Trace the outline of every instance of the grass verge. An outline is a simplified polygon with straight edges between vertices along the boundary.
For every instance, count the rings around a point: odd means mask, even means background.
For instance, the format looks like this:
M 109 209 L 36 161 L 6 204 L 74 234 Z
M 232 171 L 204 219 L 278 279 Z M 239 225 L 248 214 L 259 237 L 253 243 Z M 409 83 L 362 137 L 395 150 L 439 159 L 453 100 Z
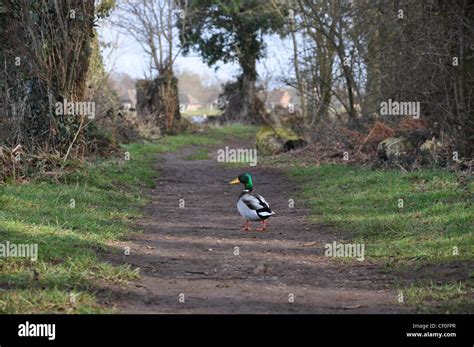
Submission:
M 0 243 L 13 245 L 24 244 L 38 244 L 38 257 L 36 261 L 25 257 L 4 257 L 0 251 L 0 313 L 95 313 L 112 312 L 111 308 L 100 305 L 95 295 L 104 283 L 121 284 L 139 278 L 139 271 L 128 266 L 115 266 L 100 259 L 97 254 L 102 251 L 118 252 L 110 246 L 110 242 L 121 238 L 133 231 L 132 220 L 141 216 L 141 208 L 146 202 L 145 191 L 153 185 L 158 173 L 152 168 L 157 153 L 175 151 L 187 145 L 205 146 L 219 143 L 230 136 L 245 138 L 254 134 L 254 128 L 236 125 L 223 128 L 210 129 L 202 133 L 166 137 L 157 141 L 131 144 L 122 147 L 127 155 L 122 159 L 98 160 L 92 163 L 86 163 L 75 173 L 62 177 L 60 183 L 44 179 L 25 184 L 11 183 L 0 185 Z
M 376 259 L 383 263 L 389 271 L 396 271 L 401 280 L 397 288 L 405 292 L 405 299 L 407 303 L 415 305 L 422 311 L 460 312 L 473 311 L 474 307 L 467 299 L 474 297 L 474 281 L 468 270 L 474 265 L 474 209 L 472 203 L 474 184 L 472 179 L 460 179 L 453 174 L 440 170 L 422 170 L 406 174 L 396 171 L 367 169 L 341 165 L 323 165 L 319 167 L 298 167 L 289 169 L 289 174 L 302 188 L 302 193 L 312 210 L 312 218 L 317 222 L 333 224 L 336 228 L 352 234 L 354 243 L 365 243 L 365 258 Z

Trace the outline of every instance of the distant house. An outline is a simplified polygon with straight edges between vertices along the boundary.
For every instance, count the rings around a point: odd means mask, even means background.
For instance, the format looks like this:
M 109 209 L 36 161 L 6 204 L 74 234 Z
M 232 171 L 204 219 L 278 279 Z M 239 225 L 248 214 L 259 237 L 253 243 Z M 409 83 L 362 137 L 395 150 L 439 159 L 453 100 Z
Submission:
M 187 111 L 194 111 L 203 108 L 203 104 L 201 104 L 199 100 L 190 94 L 184 92 L 179 94 L 179 99 L 180 105 L 184 105 L 184 110 Z
M 293 108 L 298 110 L 300 106 L 300 100 L 295 90 L 291 88 L 287 89 L 277 89 L 271 90 L 267 92 L 265 105 L 267 109 L 271 110 L 275 109 L 275 107 L 287 109 Z
M 120 103 L 121 101 L 122 107 L 126 110 L 132 110 L 136 109 L 137 101 L 137 91 L 134 89 L 130 89 L 125 92 L 120 98 Z
M 267 104 L 270 109 L 273 109 L 278 106 L 285 108 L 290 104 L 291 97 L 287 90 L 273 90 L 268 93 L 267 100 Z

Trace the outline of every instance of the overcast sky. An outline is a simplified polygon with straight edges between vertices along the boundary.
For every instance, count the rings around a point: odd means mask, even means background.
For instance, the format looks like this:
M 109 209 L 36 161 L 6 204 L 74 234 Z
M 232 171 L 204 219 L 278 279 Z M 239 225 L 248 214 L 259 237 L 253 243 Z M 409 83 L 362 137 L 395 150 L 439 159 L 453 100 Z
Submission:
M 108 22 L 103 21 L 99 29 L 99 35 L 102 42 L 108 43 L 117 42 L 116 49 L 103 49 L 104 62 L 108 72 L 124 72 L 135 78 L 143 78 L 146 71 L 149 71 L 147 57 L 143 52 L 139 44 L 135 42 L 131 36 L 119 32 Z M 280 84 L 280 76 L 283 74 L 287 75 L 292 73 L 290 61 L 291 53 L 290 40 L 282 40 L 276 36 L 267 37 L 267 56 L 258 63 L 257 68 L 260 77 L 265 78 L 269 75 L 273 77 L 270 82 L 272 87 Z M 218 64 L 219 68 L 216 72 L 213 66 L 212 69 L 202 62 L 197 53 L 191 53 L 189 57 L 179 56 L 176 62 L 175 69 L 177 72 L 186 71 L 191 71 L 199 74 L 209 80 L 217 80 L 221 82 L 231 79 L 238 74 L 239 70 L 238 66 L 234 64 Z

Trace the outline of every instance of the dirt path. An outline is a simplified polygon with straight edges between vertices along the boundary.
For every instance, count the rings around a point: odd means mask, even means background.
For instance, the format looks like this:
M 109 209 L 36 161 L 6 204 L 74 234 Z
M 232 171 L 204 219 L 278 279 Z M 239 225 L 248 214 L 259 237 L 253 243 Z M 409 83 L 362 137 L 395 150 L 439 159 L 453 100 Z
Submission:
M 247 170 L 253 174 L 256 191 L 264 196 L 278 214 L 270 219 L 268 232 L 245 232 L 240 230 L 243 222 L 236 208 L 236 200 L 242 188 L 226 184 L 244 170 L 225 167 L 214 160 L 184 160 L 194 149 L 189 148 L 179 153 L 167 154 L 160 158 L 157 168 L 161 173 L 153 193 L 153 201 L 147 209 L 147 217 L 139 222 L 144 234 L 127 242 L 131 249 L 130 256 L 115 256 L 114 261 L 140 267 L 142 279 L 126 288 L 114 287 L 107 289 L 106 303 L 114 305 L 122 312 L 131 313 L 384 313 L 407 312 L 406 308 L 396 304 L 396 292 L 388 288 L 393 279 L 380 271 L 379 266 L 366 261 L 342 261 L 324 257 L 324 244 L 343 239 L 326 227 L 310 223 L 307 219 L 308 212 L 295 194 L 297 188 L 278 170 L 258 167 Z M 295 199 L 295 208 L 289 208 L 288 199 Z M 185 208 L 179 208 L 180 199 L 184 199 Z

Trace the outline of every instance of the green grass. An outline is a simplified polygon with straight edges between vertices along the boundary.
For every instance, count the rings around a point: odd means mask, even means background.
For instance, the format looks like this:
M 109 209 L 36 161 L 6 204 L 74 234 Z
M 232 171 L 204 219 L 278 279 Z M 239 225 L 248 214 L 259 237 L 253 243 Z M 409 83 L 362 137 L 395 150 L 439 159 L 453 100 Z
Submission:
M 206 130 L 205 133 L 208 134 L 204 138 L 202 134 L 197 134 L 189 135 L 186 139 L 188 145 L 202 145 L 203 147 L 197 148 L 195 152 L 189 155 L 184 159 L 189 160 L 205 160 L 209 158 L 209 152 L 208 145 L 213 145 L 223 143 L 227 140 L 237 139 L 240 140 L 249 140 L 249 148 L 253 147 L 254 138 L 259 129 L 257 126 L 248 126 L 236 124 L 232 125 L 228 125 L 224 127 L 214 127 Z M 224 165 L 234 165 L 235 167 L 248 166 L 248 163 L 224 163 Z M 176 139 L 172 137 L 169 137 L 164 140 L 176 143 Z
M 353 242 L 365 244 L 365 258 L 379 260 L 393 270 L 398 272 L 403 267 L 413 272 L 416 266 L 430 266 L 434 269 L 438 266 L 455 262 L 472 264 L 474 260 L 474 239 L 472 233 L 474 229 L 474 209 L 472 203 L 474 184 L 472 179 L 458 181 L 455 175 L 441 170 L 424 170 L 404 174 L 397 171 L 368 169 L 339 165 L 323 165 L 319 167 L 300 167 L 289 169 L 289 174 L 302 188 L 302 195 L 312 209 L 312 218 L 317 222 L 328 223 L 341 230 L 354 235 Z M 472 296 L 474 284 L 471 278 L 465 278 L 462 284 Z M 420 283 L 421 288 L 427 289 L 427 283 Z M 443 283 L 448 288 L 451 283 Z
M 472 299 L 472 288 L 469 288 L 464 282 L 456 282 L 437 285 L 432 282 L 422 285 L 419 284 L 408 286 L 403 290 L 404 298 L 407 304 L 415 306 L 420 313 L 451 313 L 472 314 L 474 311 L 474 302 Z M 471 294 L 471 298 L 469 298 L 470 292 Z
M 184 159 L 189 160 L 205 160 L 209 158 L 209 150 L 206 148 L 199 148 L 192 154 L 189 155 Z
M 202 133 L 166 137 L 154 142 L 137 143 L 123 146 L 124 151 L 128 152 L 127 157 L 115 159 L 99 160 L 92 163 L 86 163 L 75 172 L 62 177 L 59 183 L 46 179 L 36 180 L 26 184 L 10 183 L 0 185 L 0 242 L 8 241 L 13 244 L 38 244 L 38 259 L 34 261 L 24 258 L 0 258 L 0 313 L 86 313 L 111 312 L 111 308 L 100 306 L 93 293 L 104 283 L 124 284 L 139 277 L 139 271 L 128 266 L 115 266 L 98 257 L 99 251 L 120 252 L 111 246 L 111 241 L 118 240 L 134 231 L 133 220 L 141 216 L 141 208 L 147 201 L 145 191 L 154 185 L 155 178 L 160 174 L 152 168 L 158 153 L 174 151 L 188 145 L 204 146 L 218 143 L 232 135 L 241 138 L 252 135 L 255 130 L 251 127 L 236 125 L 225 128 L 215 128 Z M 77 297 L 74 304 L 70 299 L 71 293 Z
M 249 143 L 253 143 L 255 136 L 260 129 L 260 127 L 256 126 L 249 126 L 243 125 L 236 124 L 232 125 L 228 125 L 224 127 L 220 127 L 212 128 L 210 132 L 214 138 L 221 142 L 227 139 L 235 138 L 238 139 L 248 139 Z

